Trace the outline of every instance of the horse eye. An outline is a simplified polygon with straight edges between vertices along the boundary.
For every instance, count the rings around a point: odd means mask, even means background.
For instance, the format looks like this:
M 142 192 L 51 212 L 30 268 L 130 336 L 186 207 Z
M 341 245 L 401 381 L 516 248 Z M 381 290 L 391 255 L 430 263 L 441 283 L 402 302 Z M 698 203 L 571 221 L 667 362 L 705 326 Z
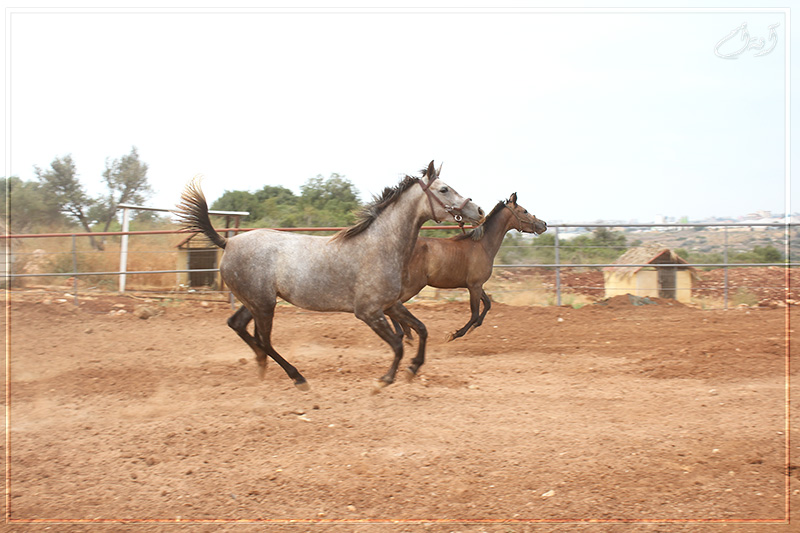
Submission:
M 449 191 L 448 187 L 442 187 L 440 190 L 441 193 L 447 193 Z

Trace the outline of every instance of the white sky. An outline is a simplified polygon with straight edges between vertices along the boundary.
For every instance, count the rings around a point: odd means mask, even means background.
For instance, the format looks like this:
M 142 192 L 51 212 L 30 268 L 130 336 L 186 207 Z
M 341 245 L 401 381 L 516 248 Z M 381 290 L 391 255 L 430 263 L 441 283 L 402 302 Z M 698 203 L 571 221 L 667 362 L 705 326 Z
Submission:
M 211 202 L 227 190 L 256 190 L 266 185 L 283 185 L 295 191 L 309 178 L 337 172 L 355 183 L 363 201 L 434 161 L 444 163 L 442 179 L 487 209 L 516 191 L 521 204 L 547 221 L 654 220 L 657 214 L 695 219 L 770 210 L 776 213 L 800 209 L 787 198 L 787 80 L 788 10 L 737 10 L 720 6 L 707 10 L 651 9 L 641 2 L 627 9 L 564 10 L 468 8 L 469 2 L 433 9 L 263 9 L 231 9 L 211 7 L 137 8 L 133 1 L 84 3 L 81 8 L 35 8 L 36 2 L 5 2 L 6 84 L 4 174 L 34 180 L 34 164 L 46 169 L 55 157 L 72 154 L 82 181 L 92 194 L 99 193 L 106 160 L 122 157 L 136 145 L 156 193 L 147 205 L 173 208 L 186 181 L 202 173 L 204 191 Z M 715 45 L 744 22 L 751 38 L 762 37 L 770 48 L 769 26 L 776 23 L 777 46 L 765 56 L 748 49 L 733 60 L 715 56 Z M 743 45 L 738 36 L 720 46 L 720 53 L 731 53 Z M 507 6 L 536 6 L 533 2 L 511 2 Z

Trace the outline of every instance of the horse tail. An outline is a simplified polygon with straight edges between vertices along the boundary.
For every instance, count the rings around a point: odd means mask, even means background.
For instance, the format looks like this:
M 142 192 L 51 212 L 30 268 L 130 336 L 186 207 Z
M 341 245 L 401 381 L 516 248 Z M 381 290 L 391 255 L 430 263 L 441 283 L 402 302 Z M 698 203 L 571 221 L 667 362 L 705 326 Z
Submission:
M 181 196 L 181 201 L 173 213 L 184 226 L 184 230 L 202 232 L 217 246 L 224 249 L 227 245 L 228 239 L 221 235 L 214 229 L 209 217 L 207 202 L 200 187 L 200 181 L 199 177 L 195 177 L 186 186 Z

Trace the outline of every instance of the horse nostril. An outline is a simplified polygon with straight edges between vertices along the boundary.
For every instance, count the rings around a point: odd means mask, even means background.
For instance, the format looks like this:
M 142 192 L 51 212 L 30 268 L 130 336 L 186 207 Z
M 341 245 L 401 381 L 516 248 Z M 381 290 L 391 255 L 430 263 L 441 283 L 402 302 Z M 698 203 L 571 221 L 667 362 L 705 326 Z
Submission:
M 479 207 L 478 210 L 478 212 L 480 216 L 484 216 L 484 213 L 483 209 Z

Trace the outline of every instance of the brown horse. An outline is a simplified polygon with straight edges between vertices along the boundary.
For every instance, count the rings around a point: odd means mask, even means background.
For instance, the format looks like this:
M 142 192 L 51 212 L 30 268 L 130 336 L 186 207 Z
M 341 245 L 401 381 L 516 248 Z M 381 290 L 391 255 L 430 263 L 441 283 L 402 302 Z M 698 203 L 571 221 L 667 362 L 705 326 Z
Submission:
M 333 236 L 303 235 L 264 229 L 226 238 L 217 233 L 210 222 L 207 204 L 197 182 L 188 185 L 175 212 L 187 229 L 204 233 L 213 243 L 225 250 L 220 266 L 221 278 L 243 305 L 227 322 L 255 353 L 262 377 L 268 356 L 276 361 L 300 390 L 308 390 L 307 380 L 271 346 L 271 334 L 277 297 L 308 310 L 350 312 L 370 326 L 394 351 L 394 362 L 378 384 L 384 386 L 393 382 L 403 353 L 403 341 L 383 315 L 417 332 L 421 342 L 408 370 L 411 378 L 424 362 L 427 333 L 424 325 L 401 304 L 402 274 L 408 264 L 422 224 L 428 219 L 483 222 L 484 212 L 468 198 L 463 197 L 441 180 L 432 160 L 420 179 L 407 176 L 394 188 L 386 188 L 381 196 L 363 209 L 359 222 Z M 255 336 L 246 331 L 250 318 L 255 319 Z
M 494 258 L 498 251 L 507 232 L 512 229 L 527 233 L 542 234 L 548 229 L 546 223 L 528 212 L 525 208 L 517 204 L 517 197 L 515 192 L 506 202 L 499 202 L 481 225 L 467 233 L 448 238 L 418 238 L 411 261 L 404 275 L 401 301 L 406 302 L 421 291 L 427 285 L 438 288 L 468 288 L 470 296 L 471 319 L 462 328 L 448 335 L 448 341 L 461 337 L 473 327 L 479 327 L 491 306 L 491 301 L 482 286 L 491 276 Z M 409 328 L 403 328 L 406 334 L 410 337 Z M 484 303 L 484 309 L 480 313 L 480 302 Z

